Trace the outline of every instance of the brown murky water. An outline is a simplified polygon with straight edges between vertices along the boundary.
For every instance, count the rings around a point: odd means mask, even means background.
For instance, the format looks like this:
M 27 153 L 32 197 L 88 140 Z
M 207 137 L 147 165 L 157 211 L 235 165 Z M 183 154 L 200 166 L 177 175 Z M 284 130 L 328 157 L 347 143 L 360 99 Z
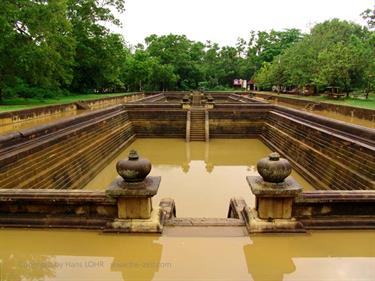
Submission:
M 96 232 L 74 231 L 0 230 L 0 281 L 33 280 L 66 280 L 115 281 L 140 280 L 144 281 L 189 280 L 203 280 L 220 281 L 227 280 L 282 281 L 310 281 L 314 280 L 345 281 L 352 280 L 371 281 L 375 280 L 375 231 L 320 231 L 305 235 L 259 235 L 247 237 L 228 237 L 221 235 L 207 237 L 197 236 L 117 235 L 100 234 Z
M 154 205 L 157 205 L 161 198 L 170 197 L 176 201 L 178 217 L 227 217 L 230 197 L 243 197 L 249 205 L 254 206 L 254 198 L 246 181 L 246 176 L 256 174 L 256 162 L 269 154 L 271 150 L 258 139 L 224 140 L 214 139 L 207 143 L 203 142 L 193 142 L 187 143 L 182 139 L 138 139 L 121 153 L 87 185 L 85 189 L 105 189 L 117 175 L 115 167 L 117 161 L 126 158 L 130 149 L 136 149 L 140 155 L 149 159 L 153 165 L 150 175 L 161 176 L 162 180 L 158 194 L 153 199 Z M 305 190 L 314 189 L 298 174 L 294 172 L 292 174 Z
M 323 110 L 313 110 L 315 111 L 308 110 L 303 106 L 293 105 L 291 104 L 278 101 L 268 101 L 270 102 L 278 105 L 292 108 L 305 111 L 309 113 L 341 121 L 356 125 L 362 126 L 370 128 L 375 128 L 375 120 L 372 121 L 358 118 L 351 116 L 347 116 L 336 112 Z
M 30 128 L 43 125 L 59 120 L 63 120 L 69 117 L 79 115 L 87 112 L 90 110 L 71 110 L 73 111 L 62 112 L 47 116 L 40 117 L 32 119 L 25 120 L 18 122 L 9 124 L 1 125 L 0 126 L 0 135 L 6 134 L 11 132 Z

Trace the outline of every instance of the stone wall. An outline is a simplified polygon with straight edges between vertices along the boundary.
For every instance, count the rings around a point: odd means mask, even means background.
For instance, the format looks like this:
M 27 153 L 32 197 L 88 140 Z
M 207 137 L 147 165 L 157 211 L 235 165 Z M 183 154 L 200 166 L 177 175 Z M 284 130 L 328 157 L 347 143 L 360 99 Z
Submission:
M 375 226 L 375 191 L 317 191 L 313 192 L 303 193 L 296 198 L 293 207 L 293 217 L 302 222 L 305 228 L 310 229 L 352 229 L 350 228 L 359 229 L 373 229 Z
M 180 105 L 167 104 L 158 106 L 154 105 L 150 106 L 142 105 L 127 105 L 126 108 L 133 126 L 136 137 L 145 137 L 150 138 L 157 137 L 180 138 L 185 138 L 186 132 L 187 111 L 180 109 Z
M 375 130 L 351 125 L 299 111 L 280 107 L 254 104 L 244 104 L 242 105 L 219 105 L 209 111 L 210 123 L 210 138 L 238 138 L 259 137 L 272 149 L 279 152 L 291 161 L 294 168 L 310 182 L 316 189 L 335 190 L 375 190 Z
M 7 145 L 2 147 L 0 142 L 0 188 L 63 189 L 74 189 L 81 188 L 97 174 L 107 163 L 114 156 L 124 147 L 134 140 L 134 132 L 128 116 L 121 105 L 110 109 L 100 110 L 94 113 L 77 117 L 71 120 L 57 122 L 50 125 L 45 131 L 43 127 L 36 128 L 26 136 L 18 136 L 13 140 L 13 144 L 9 145 L 10 140 L 6 140 Z
M 258 137 L 262 131 L 263 125 L 270 107 L 267 105 L 239 106 L 241 105 L 233 106 L 217 105 L 215 109 L 209 111 L 209 132 L 210 138 L 245 138 Z
M 338 132 L 333 132 L 316 124 L 311 124 L 294 119 L 279 112 L 274 112 L 270 111 L 261 136 L 266 143 L 271 147 L 284 155 L 293 163 L 295 168 L 311 182 L 316 189 L 333 189 L 340 190 L 363 189 L 375 189 L 374 183 L 375 177 L 375 148 L 355 140 L 343 136 Z
M 16 189 L 0 190 L 0 196 L 1 200 L 0 209 L 0 225 L 3 227 L 20 227 L 71 228 L 102 229 L 117 216 L 117 206 L 116 201 L 105 195 L 105 192 L 101 191 L 71 190 L 22 190 Z

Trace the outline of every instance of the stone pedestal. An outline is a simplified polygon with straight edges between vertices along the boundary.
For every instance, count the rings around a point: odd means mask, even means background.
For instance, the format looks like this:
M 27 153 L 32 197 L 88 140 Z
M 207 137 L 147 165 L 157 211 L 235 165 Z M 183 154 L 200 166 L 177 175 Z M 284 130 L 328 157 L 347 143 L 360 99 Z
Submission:
M 215 105 L 215 102 L 206 102 L 205 107 L 207 109 L 213 109 Z
M 182 109 L 190 109 L 191 107 L 191 103 L 189 102 L 182 102 L 181 105 L 182 105 Z
M 256 209 L 258 213 L 259 218 L 264 219 L 290 219 L 292 216 L 292 207 L 294 198 L 303 190 L 296 181 L 290 176 L 281 183 L 273 183 L 265 182 L 261 176 L 248 176 L 246 178 L 252 192 L 256 198 Z
M 114 222 L 109 225 L 109 228 L 117 232 L 161 232 L 162 228 L 160 221 L 159 209 L 153 210 L 151 198 L 156 195 L 161 181 L 161 177 L 156 177 L 148 176 L 143 181 L 131 183 L 127 182 L 121 177 L 117 177 L 106 190 L 106 194 L 111 197 L 117 199 L 118 213 L 118 217 Z
M 295 197 L 302 192 L 302 187 L 290 176 L 283 181 L 278 183 L 267 182 L 260 176 L 248 176 L 246 178 L 252 192 L 256 198 L 256 204 L 255 209 L 251 210 L 251 209 L 244 210 L 244 215 L 247 220 L 248 230 L 251 232 L 304 232 L 303 225 L 292 218 L 292 210 Z

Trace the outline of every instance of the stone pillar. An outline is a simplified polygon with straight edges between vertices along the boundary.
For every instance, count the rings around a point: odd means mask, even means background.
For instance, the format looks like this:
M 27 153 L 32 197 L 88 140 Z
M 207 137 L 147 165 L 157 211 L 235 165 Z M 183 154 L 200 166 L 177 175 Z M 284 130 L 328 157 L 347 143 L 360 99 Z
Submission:
M 247 208 L 244 215 L 246 219 L 249 232 L 304 232 L 303 225 L 292 217 L 292 210 L 295 197 L 302 192 L 302 188 L 290 175 L 292 169 L 290 164 L 286 159 L 280 158 L 279 153 L 271 153 L 268 157 L 259 161 L 257 165 L 257 169 L 260 176 L 250 176 L 246 177 L 248 183 L 252 192 L 256 198 L 256 204 L 255 209 L 251 209 Z
M 107 195 L 117 200 L 118 216 L 109 226 L 107 231 L 124 232 L 162 232 L 162 227 L 160 220 L 160 212 L 158 208 L 154 210 L 152 206 L 152 197 L 157 194 L 161 179 L 161 177 L 147 176 L 151 170 L 151 165 L 150 161 L 139 157 L 136 151 L 132 150 L 129 154 L 128 159 L 120 160 L 116 166 L 119 176 L 110 185 L 106 190 Z

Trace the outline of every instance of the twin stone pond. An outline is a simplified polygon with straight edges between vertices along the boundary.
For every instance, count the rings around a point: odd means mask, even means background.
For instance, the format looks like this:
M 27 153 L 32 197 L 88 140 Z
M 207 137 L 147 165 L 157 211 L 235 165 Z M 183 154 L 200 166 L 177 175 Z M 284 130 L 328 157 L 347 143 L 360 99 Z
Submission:
M 267 235 L 247 235 L 219 227 L 182 231 L 164 231 L 163 235 L 105 234 L 80 230 L 20 230 L 4 229 L 0 231 L 0 281 L 31 280 L 114 280 L 119 281 L 124 280 L 239 280 L 270 281 L 293 280 L 298 281 L 325 280 L 340 281 L 355 280 L 370 281 L 375 280 L 375 231 L 312 231 L 308 234 Z M 105 189 L 117 175 L 115 167 L 117 160 L 126 158 L 130 149 L 136 149 L 144 157 L 150 159 L 153 165 L 151 175 L 162 177 L 159 193 L 152 199 L 156 206 L 162 197 L 172 197 L 176 203 L 178 217 L 227 217 L 230 197 L 243 197 L 249 205 L 254 206 L 254 199 L 248 186 L 245 177 L 256 173 L 256 162 L 272 151 L 259 140 L 255 139 L 231 140 L 212 140 L 208 143 L 202 142 L 187 143 L 181 139 L 137 139 L 93 179 L 85 188 L 90 189 Z M 306 191 L 313 189 L 301 176 L 293 172 L 295 178 Z

